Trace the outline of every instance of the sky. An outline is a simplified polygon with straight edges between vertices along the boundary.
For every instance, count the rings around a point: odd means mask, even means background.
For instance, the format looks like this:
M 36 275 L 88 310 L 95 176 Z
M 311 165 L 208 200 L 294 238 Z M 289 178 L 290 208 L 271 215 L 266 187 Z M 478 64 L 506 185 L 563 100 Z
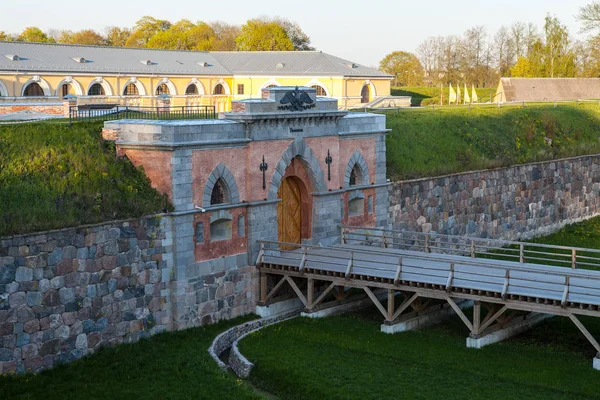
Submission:
M 93 29 L 101 31 L 108 26 L 132 27 L 141 16 L 148 15 L 173 22 L 185 18 L 194 21 L 212 21 L 219 20 L 232 24 L 243 24 L 246 20 L 261 16 L 281 16 L 298 23 L 312 41 L 312 45 L 319 50 L 369 66 L 376 66 L 385 55 L 395 50 L 414 51 L 423 40 L 430 36 L 460 34 L 473 26 L 483 25 L 491 35 L 502 25 L 509 25 L 516 21 L 531 22 L 542 28 L 544 18 L 547 13 L 555 14 L 562 23 L 566 25 L 574 38 L 583 38 L 578 33 L 580 26 L 575 17 L 580 7 L 587 4 L 593 0 L 505 0 L 501 1 L 449 0 L 359 0 L 302 0 L 298 1 L 282 0 L 229 0 L 225 1 L 205 0 L 103 0 L 99 2 L 64 0 L 55 1 L 41 0 L 0 0 L 3 17 L 0 30 L 10 33 L 18 33 L 28 26 L 37 26 L 45 31 L 49 29 L 66 29 L 70 30 Z

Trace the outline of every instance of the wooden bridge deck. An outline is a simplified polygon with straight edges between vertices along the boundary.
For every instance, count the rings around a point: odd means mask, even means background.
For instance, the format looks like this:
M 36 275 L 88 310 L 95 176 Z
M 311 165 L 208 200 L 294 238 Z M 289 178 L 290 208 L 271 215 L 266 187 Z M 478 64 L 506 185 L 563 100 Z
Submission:
M 511 242 L 441 236 L 424 237 L 422 233 L 385 231 L 374 234 L 374 228 L 343 227 L 343 244 L 327 247 L 269 242 L 261 242 L 261 250 L 257 263 L 261 276 L 261 303 L 269 302 L 286 281 L 309 312 L 322 307 L 325 300 L 334 297 L 332 304 L 343 302 L 350 290 L 364 291 L 384 316 L 387 324 L 393 324 L 407 311 L 422 312 L 435 301 L 447 302 L 471 331 L 471 337 L 478 337 L 505 325 L 520 313 L 543 313 L 569 317 L 600 354 L 600 346 L 575 315 L 600 316 L 600 271 L 576 268 L 578 263 L 594 267 L 600 264 L 600 254 L 594 250 Z M 475 301 L 473 316 L 470 320 L 456 304 L 456 299 L 466 299 Z M 375 291 L 387 291 L 387 306 L 379 301 Z M 397 293 L 402 294 L 403 302 L 397 309 L 394 303 Z M 482 305 L 488 310 L 483 320 L 480 313 Z M 483 255 L 505 259 L 479 258 Z M 516 255 L 512 256 L 507 244 L 511 246 Z M 562 263 L 566 263 L 568 267 L 552 265 Z

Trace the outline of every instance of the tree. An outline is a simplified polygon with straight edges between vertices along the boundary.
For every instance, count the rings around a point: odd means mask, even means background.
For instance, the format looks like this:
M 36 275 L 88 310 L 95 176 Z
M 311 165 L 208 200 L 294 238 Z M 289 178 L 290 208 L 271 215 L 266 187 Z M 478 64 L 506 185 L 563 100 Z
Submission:
M 164 20 L 159 20 L 149 16 L 145 16 L 136 22 L 132 33 L 124 44 L 128 47 L 145 47 L 152 36 L 160 32 L 167 31 L 171 26 L 171 22 Z
M 54 40 L 50 38 L 42 31 L 37 27 L 27 27 L 17 38 L 18 41 L 35 42 L 49 42 L 53 44 Z
M 395 51 L 385 56 L 379 63 L 379 69 L 395 77 L 395 86 L 400 86 L 421 85 L 423 80 L 423 68 L 417 57 L 412 53 L 401 51 Z
M 583 33 L 592 31 L 600 29 L 600 2 L 595 1 L 590 4 L 581 7 L 579 13 L 576 17 L 583 25 L 581 29 Z
M 236 40 L 236 46 L 238 51 L 289 51 L 294 50 L 294 45 L 284 29 L 277 22 L 265 22 L 257 19 L 248 21 L 241 28 L 240 32 Z
M 547 15 L 545 19 L 544 29 L 545 37 L 545 53 L 547 76 L 552 78 L 556 75 L 563 76 L 572 76 L 572 68 L 574 64 L 573 60 L 574 58 L 569 48 L 570 42 L 566 26 L 562 25 L 557 18 Z
M 114 27 L 106 27 L 105 32 L 106 44 L 109 46 L 124 47 L 128 39 L 132 32 L 127 28 L 123 28 L 112 26 Z
M 67 31 L 63 31 L 60 36 L 58 42 L 60 43 L 71 44 L 88 45 L 101 46 L 106 45 L 106 39 L 101 35 L 95 31 L 90 29 L 75 32 Z
M 235 25 L 231 25 L 218 21 L 214 22 L 208 23 L 209 27 L 214 31 L 215 41 L 213 45 L 213 50 L 218 51 L 232 51 L 236 50 L 236 39 L 240 32 L 240 27 Z
M 14 36 L 6 33 L 4 31 L 0 31 L 0 41 L 11 41 L 15 40 Z
M 279 17 L 274 19 L 273 23 L 274 22 L 278 23 L 285 31 L 288 36 L 292 42 L 295 51 L 313 51 L 316 49 L 314 47 L 310 46 L 311 42 L 310 38 L 303 31 L 298 24 L 290 21 L 284 18 Z
M 153 48 L 187 50 L 201 50 L 205 51 L 213 49 L 216 40 L 214 32 L 211 27 L 205 23 L 201 22 L 194 24 L 188 20 L 181 20 L 174 24 L 168 30 L 157 33 L 149 39 L 146 47 Z

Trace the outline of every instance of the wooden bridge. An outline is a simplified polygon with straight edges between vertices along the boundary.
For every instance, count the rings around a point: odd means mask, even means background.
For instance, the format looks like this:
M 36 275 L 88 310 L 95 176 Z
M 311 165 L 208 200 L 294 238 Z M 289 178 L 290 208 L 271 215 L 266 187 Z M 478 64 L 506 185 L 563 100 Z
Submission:
M 432 308 L 449 305 L 469 329 L 471 338 L 478 338 L 540 313 L 569 317 L 600 355 L 600 345 L 579 319 L 580 315 L 600 317 L 600 270 L 600 251 L 596 250 L 528 243 L 451 236 L 436 234 L 386 230 L 373 228 L 342 226 L 342 244 L 329 247 L 262 241 L 257 263 L 260 274 L 260 301 L 262 305 L 295 297 L 299 298 L 308 313 L 339 305 L 359 296 L 368 296 L 383 316 L 387 325 L 392 325 L 408 315 L 418 315 Z M 458 304 L 465 300 L 474 301 L 471 319 Z M 402 301 L 397 307 L 395 303 L 400 293 Z M 286 286 L 292 288 L 282 295 Z M 387 303 L 379 300 L 387 297 Z

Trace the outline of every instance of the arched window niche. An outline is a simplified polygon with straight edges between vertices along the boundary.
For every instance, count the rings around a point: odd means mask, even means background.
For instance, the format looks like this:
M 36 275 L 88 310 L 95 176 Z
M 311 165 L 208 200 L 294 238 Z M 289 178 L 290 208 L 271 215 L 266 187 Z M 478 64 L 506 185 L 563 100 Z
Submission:
M 230 212 L 226 210 L 219 210 L 218 212 L 214 212 L 211 216 L 210 221 L 210 241 L 213 242 L 217 241 L 228 240 L 232 238 L 232 232 L 233 218 Z

